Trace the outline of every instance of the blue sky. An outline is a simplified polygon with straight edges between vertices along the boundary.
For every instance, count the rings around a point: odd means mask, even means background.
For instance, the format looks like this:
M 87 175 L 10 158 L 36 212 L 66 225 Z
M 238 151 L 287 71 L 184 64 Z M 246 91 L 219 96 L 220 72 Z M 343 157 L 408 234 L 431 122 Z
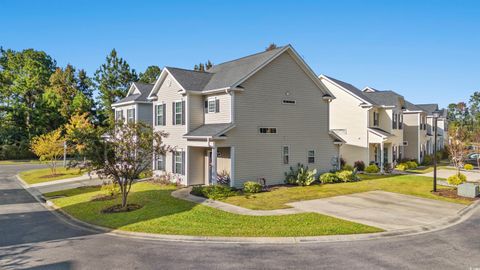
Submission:
M 190 68 L 195 64 L 209 59 L 215 64 L 261 51 L 271 42 L 281 45 L 291 43 L 317 74 L 326 74 L 351 83 L 360 88 L 368 85 L 380 89 L 389 89 L 397 91 L 414 103 L 438 102 L 442 107 L 450 103 L 468 99 L 472 92 L 480 90 L 480 1 L 254 1 L 98 1 L 4 1 L 0 3 L 1 17 L 0 46 L 17 50 L 32 48 L 46 51 L 62 66 L 70 63 L 79 68 L 84 68 L 91 76 L 112 48 L 116 48 L 120 55 L 127 60 L 132 67 L 141 72 L 149 65 L 165 65 Z

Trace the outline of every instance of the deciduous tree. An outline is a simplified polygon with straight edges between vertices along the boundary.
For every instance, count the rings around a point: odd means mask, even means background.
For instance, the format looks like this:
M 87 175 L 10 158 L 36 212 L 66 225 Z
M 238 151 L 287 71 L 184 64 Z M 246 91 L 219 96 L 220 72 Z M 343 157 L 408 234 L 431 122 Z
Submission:
M 46 162 L 51 169 L 52 175 L 56 175 L 57 161 L 62 157 L 64 149 L 64 143 L 65 139 L 62 137 L 62 133 L 61 129 L 57 129 L 57 130 L 41 135 L 34 137 L 31 142 L 31 148 L 32 152 L 38 156 L 40 161 Z

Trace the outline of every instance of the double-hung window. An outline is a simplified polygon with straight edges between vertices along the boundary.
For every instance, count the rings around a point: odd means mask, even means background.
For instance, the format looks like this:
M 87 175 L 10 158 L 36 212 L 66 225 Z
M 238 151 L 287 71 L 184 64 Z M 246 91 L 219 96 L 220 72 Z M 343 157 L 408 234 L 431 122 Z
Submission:
M 212 99 L 212 97 L 205 100 L 205 113 L 216 113 L 220 112 L 220 101 L 218 98 L 214 97 Z
M 172 102 L 172 124 L 175 125 L 184 125 L 185 123 L 185 102 L 183 101 Z
M 122 121 L 123 119 L 123 110 L 117 110 L 116 112 L 115 119 L 118 121 Z
M 156 165 L 156 169 L 158 170 L 165 171 L 165 155 L 161 154 L 157 156 Z
M 184 152 L 180 151 L 175 151 L 173 154 L 173 172 L 177 174 L 184 174 L 183 168 L 185 167 L 183 166 L 184 160 Z
M 397 129 L 398 123 L 398 116 L 400 116 L 396 113 L 393 113 L 392 122 L 392 129 Z
M 315 163 L 315 151 L 313 150 L 308 150 L 307 155 L 307 160 L 309 164 L 311 164 Z
M 160 104 L 155 106 L 155 125 L 160 126 L 164 126 L 165 124 L 165 104 Z
M 290 149 L 289 146 L 283 146 L 282 149 L 283 164 L 289 164 Z
M 377 112 L 373 112 L 373 119 L 374 117 L 373 121 L 373 125 L 375 126 L 378 126 L 379 124 L 379 113 Z
M 403 128 L 403 113 L 400 113 L 399 116 L 398 128 L 401 129 Z
M 130 123 L 134 123 L 135 121 L 135 109 L 127 109 L 127 122 Z

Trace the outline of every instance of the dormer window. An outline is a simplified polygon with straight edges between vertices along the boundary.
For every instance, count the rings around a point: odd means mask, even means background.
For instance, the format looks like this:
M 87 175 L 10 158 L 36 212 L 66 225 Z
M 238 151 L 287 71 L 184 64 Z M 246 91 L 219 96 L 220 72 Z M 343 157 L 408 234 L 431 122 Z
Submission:
M 205 113 L 216 113 L 220 112 L 220 101 L 218 98 L 214 97 L 210 98 L 209 97 L 206 101 L 205 99 Z

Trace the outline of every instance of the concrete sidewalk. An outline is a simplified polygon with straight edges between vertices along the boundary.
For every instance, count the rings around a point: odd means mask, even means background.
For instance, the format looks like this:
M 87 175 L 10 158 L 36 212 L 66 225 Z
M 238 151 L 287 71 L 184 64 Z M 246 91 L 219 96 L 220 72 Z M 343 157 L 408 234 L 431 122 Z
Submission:
M 480 172 L 476 171 L 469 171 L 461 170 L 461 173 L 465 175 L 467 177 L 467 181 L 469 182 L 473 182 L 480 183 Z M 439 169 L 438 171 L 437 169 L 437 177 L 447 179 L 448 177 L 453 175 L 457 173 L 457 172 L 458 171 L 454 170 Z M 421 174 L 424 176 L 433 177 L 433 172 L 428 172 L 430 173 Z

